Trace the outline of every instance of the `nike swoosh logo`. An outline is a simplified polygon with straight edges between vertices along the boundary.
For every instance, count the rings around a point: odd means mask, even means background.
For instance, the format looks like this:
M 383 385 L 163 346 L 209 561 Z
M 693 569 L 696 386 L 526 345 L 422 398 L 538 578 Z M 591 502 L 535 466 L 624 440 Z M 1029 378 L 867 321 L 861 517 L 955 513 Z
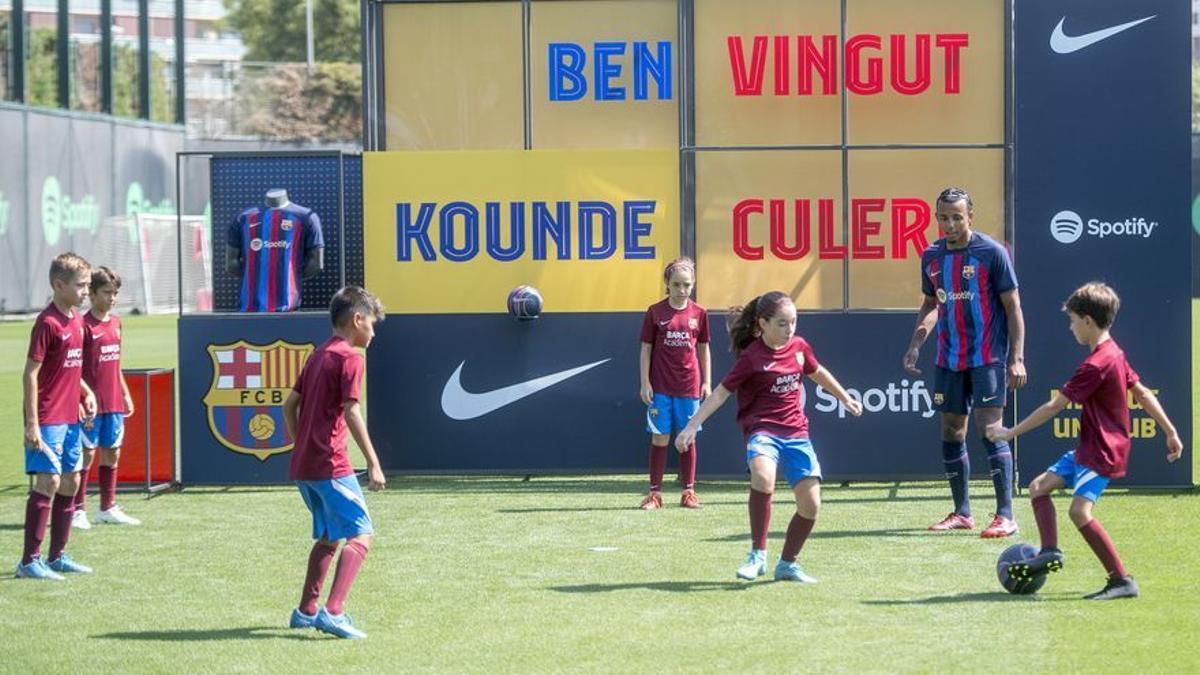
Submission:
M 1107 28 L 1076 36 L 1069 36 L 1064 33 L 1063 28 L 1066 17 L 1063 17 L 1053 31 L 1050 37 L 1050 46 L 1053 51 L 1060 54 L 1069 54 L 1080 50 L 1155 18 L 1157 14 Z
M 982 402 L 989 402 L 998 398 L 998 395 L 994 396 L 988 397 L 982 397 Z
M 447 416 L 456 420 L 468 420 L 483 416 L 593 368 L 612 360 L 608 358 L 520 383 L 483 393 L 471 393 L 462 388 L 460 376 L 466 361 L 461 363 L 448 380 L 443 390 L 441 400 L 442 409 Z

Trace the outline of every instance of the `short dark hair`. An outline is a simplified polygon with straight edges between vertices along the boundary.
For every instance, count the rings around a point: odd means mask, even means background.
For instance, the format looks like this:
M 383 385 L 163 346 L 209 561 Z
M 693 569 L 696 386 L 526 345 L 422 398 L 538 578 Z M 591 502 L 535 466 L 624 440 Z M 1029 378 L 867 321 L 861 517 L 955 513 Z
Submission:
M 935 209 L 937 204 L 944 203 L 951 204 L 966 200 L 968 212 L 973 212 L 973 201 L 970 195 L 963 187 L 951 186 L 942 191 L 938 196 L 935 203 Z
M 1064 310 L 1082 317 L 1090 317 L 1100 329 L 1108 329 L 1114 322 L 1120 306 L 1120 299 L 1114 289 L 1101 282 L 1090 282 L 1076 289 L 1063 304 Z
M 375 295 L 358 286 L 346 286 L 339 290 L 331 300 L 330 309 L 331 322 L 336 327 L 344 326 L 353 316 L 356 312 L 373 317 L 378 321 L 382 321 L 385 317 L 383 305 Z
M 111 284 L 118 290 L 121 288 L 122 283 L 120 275 L 106 266 L 92 267 L 90 286 L 90 290 L 93 294 L 106 285 Z

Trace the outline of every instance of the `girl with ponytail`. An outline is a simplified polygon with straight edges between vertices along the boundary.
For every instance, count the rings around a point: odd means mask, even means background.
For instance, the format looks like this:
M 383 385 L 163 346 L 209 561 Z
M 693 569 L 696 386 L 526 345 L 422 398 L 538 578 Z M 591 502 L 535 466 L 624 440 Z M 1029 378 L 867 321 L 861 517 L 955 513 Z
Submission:
M 737 418 L 746 438 L 746 456 L 751 475 L 749 509 L 752 546 L 746 561 L 735 571 L 738 579 L 753 580 L 767 572 L 766 548 L 776 475 L 780 470 L 795 494 L 796 505 L 774 574 L 775 580 L 816 582 L 799 567 L 797 556 L 813 528 L 820 505 L 821 466 L 809 437 L 809 423 L 803 409 L 803 380 L 806 376 L 834 395 L 855 417 L 862 414 L 861 402 L 851 397 L 833 375 L 819 363 L 809 342 L 795 334 L 797 310 L 787 294 L 775 291 L 754 298 L 743 307 L 730 309 L 727 324 L 732 346 L 738 360 L 676 438 L 680 449 L 692 441 L 702 422 L 718 410 L 733 392 L 737 394 Z

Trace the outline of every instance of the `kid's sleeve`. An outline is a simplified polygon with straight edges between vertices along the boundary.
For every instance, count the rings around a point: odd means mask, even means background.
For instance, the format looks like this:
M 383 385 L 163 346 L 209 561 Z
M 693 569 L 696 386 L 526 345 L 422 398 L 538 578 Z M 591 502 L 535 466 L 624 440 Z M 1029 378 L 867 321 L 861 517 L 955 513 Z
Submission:
M 733 392 L 740 388 L 750 373 L 749 364 L 749 360 L 743 357 L 739 357 L 732 368 L 722 380 L 720 384 L 728 391 Z
M 341 398 L 344 403 L 352 401 L 357 402 L 361 401 L 361 394 L 360 389 L 366 363 L 360 354 L 355 354 L 343 362 L 341 382 Z
M 1126 389 L 1129 389 L 1140 382 L 1140 377 L 1130 364 L 1126 363 L 1126 372 L 1125 385 Z
M 652 312 L 648 309 L 645 314 L 641 331 L 640 338 L 641 342 L 654 344 L 655 340 L 655 327 Z
M 1074 403 L 1081 404 L 1093 394 L 1102 382 L 1103 378 L 1102 371 L 1091 363 L 1083 363 L 1061 389 L 1062 394 Z
M 810 344 L 806 341 L 802 341 L 801 346 L 801 352 L 804 356 L 803 371 L 805 375 L 811 375 L 820 369 L 821 365 L 818 360 Z
M 700 314 L 700 322 L 699 331 L 697 339 L 698 343 L 710 343 L 710 333 L 709 318 L 706 310 L 702 310 Z
M 38 320 L 35 324 L 31 332 L 30 346 L 28 352 L 28 358 L 32 360 L 40 363 L 44 361 L 51 345 L 54 334 L 47 322 Z

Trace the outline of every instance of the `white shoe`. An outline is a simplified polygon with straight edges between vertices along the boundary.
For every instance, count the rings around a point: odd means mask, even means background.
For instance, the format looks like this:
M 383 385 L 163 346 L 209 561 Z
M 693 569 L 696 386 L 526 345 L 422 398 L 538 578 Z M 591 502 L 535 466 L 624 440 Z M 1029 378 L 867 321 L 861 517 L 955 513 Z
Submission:
M 72 529 L 86 530 L 92 527 L 85 510 L 77 510 L 73 512 L 72 521 Z
M 753 580 L 765 574 L 767 569 L 766 554 L 766 550 L 751 549 L 745 562 L 736 569 L 736 577 L 745 580 Z
M 126 525 L 140 525 L 141 521 L 124 513 L 122 509 L 119 505 L 113 505 L 110 509 L 100 511 L 95 519 L 97 523 L 121 524 Z

